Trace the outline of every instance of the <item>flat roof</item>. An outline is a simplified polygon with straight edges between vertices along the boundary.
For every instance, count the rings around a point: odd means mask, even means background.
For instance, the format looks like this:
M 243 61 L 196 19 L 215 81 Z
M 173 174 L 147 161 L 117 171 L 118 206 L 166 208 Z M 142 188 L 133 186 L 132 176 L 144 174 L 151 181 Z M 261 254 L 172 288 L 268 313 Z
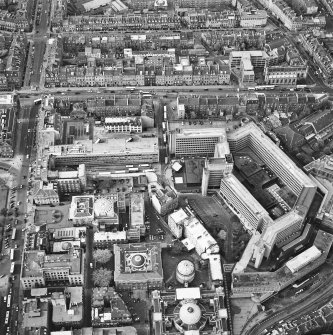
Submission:
M 86 11 L 97 8 L 101 6 L 107 5 L 107 4 L 111 3 L 111 0 L 93 0 L 82 4 Z
M 296 272 L 301 268 L 321 256 L 321 252 L 317 247 L 313 245 L 313 246 L 309 248 L 286 263 L 286 265 L 290 270 L 292 273 Z
M 49 153 L 58 156 L 83 156 L 93 154 L 93 155 L 100 154 L 111 154 L 115 155 L 132 154 L 158 152 L 158 137 L 140 137 L 136 136 L 134 141 L 126 142 L 126 141 L 130 136 L 126 138 L 109 138 L 105 140 L 105 142 L 94 143 L 92 140 L 85 140 L 75 141 L 73 145 L 64 145 L 50 146 Z
M 176 298 L 177 300 L 190 299 L 200 299 L 201 297 L 200 287 L 192 287 L 190 288 L 177 288 L 176 291 Z
M 185 211 L 182 208 L 169 215 L 169 219 L 170 218 L 177 223 L 181 222 L 182 221 L 188 217 L 188 216 Z
M 292 172 L 295 177 L 305 186 L 311 187 L 315 187 L 314 182 L 300 169 L 296 165 L 290 158 L 261 131 L 259 127 L 252 122 L 251 122 L 246 125 L 239 128 L 228 134 L 228 140 L 236 140 L 245 137 L 249 135 L 254 136 L 262 142 L 262 146 L 267 148 L 280 162 L 282 167 Z M 270 166 L 269 161 L 263 161 L 269 166 Z

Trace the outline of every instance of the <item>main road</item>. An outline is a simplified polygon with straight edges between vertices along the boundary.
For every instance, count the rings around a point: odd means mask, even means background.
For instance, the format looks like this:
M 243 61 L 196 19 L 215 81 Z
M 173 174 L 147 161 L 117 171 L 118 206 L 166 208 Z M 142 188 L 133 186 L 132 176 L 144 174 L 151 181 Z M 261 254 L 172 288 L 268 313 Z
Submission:
M 308 313 L 312 311 L 320 306 L 324 305 L 324 302 L 332 298 L 333 294 L 333 282 L 331 277 L 330 280 L 326 280 L 316 291 L 312 293 L 301 301 L 294 304 L 276 312 L 257 324 L 256 326 L 249 330 L 243 330 L 242 334 L 251 335 L 258 335 L 264 332 L 264 330 L 271 327 L 279 321 L 287 319 L 289 320 L 297 316 L 303 315 Z

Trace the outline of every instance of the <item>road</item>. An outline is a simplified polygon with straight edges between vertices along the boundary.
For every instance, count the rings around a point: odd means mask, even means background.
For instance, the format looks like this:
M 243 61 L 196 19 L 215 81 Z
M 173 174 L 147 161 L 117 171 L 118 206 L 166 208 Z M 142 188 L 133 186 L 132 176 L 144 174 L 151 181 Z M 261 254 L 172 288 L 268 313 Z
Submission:
M 250 330 L 243 332 L 243 334 L 250 335 L 257 335 L 263 333 L 264 330 L 272 326 L 280 320 L 291 319 L 297 316 L 309 313 L 309 312 L 314 310 L 318 307 L 324 304 L 325 300 L 332 298 L 333 294 L 333 280 L 328 280 L 318 287 L 318 290 L 305 298 L 302 302 L 298 302 L 293 305 L 286 308 L 271 315 L 263 321 L 258 324 Z
M 48 34 L 48 29 L 49 29 L 48 25 L 50 9 L 50 1 L 40 1 L 42 8 L 40 14 L 40 23 L 36 26 L 34 30 L 35 34 L 33 36 L 33 45 L 32 54 L 29 55 L 29 57 L 33 57 L 30 79 L 30 86 L 35 87 L 40 87 L 42 67 Z M 38 5 L 36 7 L 36 14 L 37 10 Z
M 33 146 L 35 121 L 38 109 L 36 105 L 31 108 L 21 107 L 18 120 L 17 137 L 15 152 L 16 159 L 17 159 L 21 168 L 17 169 L 11 169 L 11 171 L 14 175 L 15 179 L 15 183 L 13 187 L 18 186 L 15 200 L 17 209 L 18 209 L 16 218 L 18 223 L 16 226 L 12 225 L 17 229 L 16 239 L 12 243 L 11 247 L 14 248 L 16 243 L 18 248 L 15 248 L 15 259 L 14 278 L 11 279 L 11 285 L 12 285 L 8 294 L 11 294 L 11 303 L 10 312 L 9 324 L 10 330 L 9 334 L 12 335 L 17 334 L 17 330 L 21 321 L 22 315 L 21 310 L 22 306 L 21 305 L 23 298 L 20 289 L 20 276 L 21 262 L 24 240 L 24 234 L 22 230 L 25 218 L 24 213 L 26 214 L 28 177 L 24 179 L 24 176 L 28 176 L 29 162 L 26 155 L 30 155 Z M 1 313 L 0 315 L 2 324 L 4 324 Z M 1 334 L 5 334 L 1 328 Z M 23 184 L 22 188 L 18 187 Z

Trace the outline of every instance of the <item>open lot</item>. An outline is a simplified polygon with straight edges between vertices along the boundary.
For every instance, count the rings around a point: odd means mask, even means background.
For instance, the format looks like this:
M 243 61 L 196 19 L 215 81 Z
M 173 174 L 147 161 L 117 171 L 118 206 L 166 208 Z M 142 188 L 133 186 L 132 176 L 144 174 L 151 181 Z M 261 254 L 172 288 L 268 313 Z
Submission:
M 185 159 L 184 163 L 181 163 L 183 167 L 179 172 L 173 171 L 173 175 L 175 182 L 175 188 L 179 191 L 184 191 L 188 190 L 193 191 L 199 191 L 200 189 L 202 178 L 202 173 L 204 165 L 205 160 L 202 158 L 192 158 L 190 159 Z M 182 178 L 182 182 L 178 182 L 176 178 Z
M 209 233 L 216 239 L 220 247 L 221 253 L 227 263 L 232 263 L 238 260 L 244 249 L 249 239 L 249 235 L 244 230 L 239 220 L 217 196 L 209 197 L 205 197 L 193 194 L 186 197 L 188 203 L 197 216 L 201 219 Z M 181 197 L 181 201 L 185 201 L 185 197 Z

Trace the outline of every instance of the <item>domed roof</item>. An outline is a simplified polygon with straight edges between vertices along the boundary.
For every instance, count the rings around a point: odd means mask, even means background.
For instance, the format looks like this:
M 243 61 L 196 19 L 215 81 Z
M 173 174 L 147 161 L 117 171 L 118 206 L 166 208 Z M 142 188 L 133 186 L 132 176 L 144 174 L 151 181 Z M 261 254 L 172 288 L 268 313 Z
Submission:
M 179 262 L 177 266 L 177 271 L 182 275 L 187 276 L 193 274 L 194 270 L 194 264 L 189 260 L 183 260 Z
M 136 267 L 140 267 L 143 266 L 146 260 L 144 256 L 140 254 L 136 254 L 132 256 L 131 261 L 132 265 Z
M 180 318 L 183 322 L 184 323 L 188 325 L 193 325 L 199 322 L 199 321 L 201 317 L 201 310 L 199 306 L 193 302 L 188 302 L 184 304 L 180 308 L 179 312 L 179 316 Z
M 109 216 L 110 217 L 114 216 L 114 205 L 112 201 L 106 198 L 99 198 L 95 201 L 94 206 L 94 211 L 96 216 L 99 217 Z
M 62 248 L 63 250 L 67 250 L 71 248 L 70 247 L 73 245 L 69 242 L 63 242 L 62 244 Z

